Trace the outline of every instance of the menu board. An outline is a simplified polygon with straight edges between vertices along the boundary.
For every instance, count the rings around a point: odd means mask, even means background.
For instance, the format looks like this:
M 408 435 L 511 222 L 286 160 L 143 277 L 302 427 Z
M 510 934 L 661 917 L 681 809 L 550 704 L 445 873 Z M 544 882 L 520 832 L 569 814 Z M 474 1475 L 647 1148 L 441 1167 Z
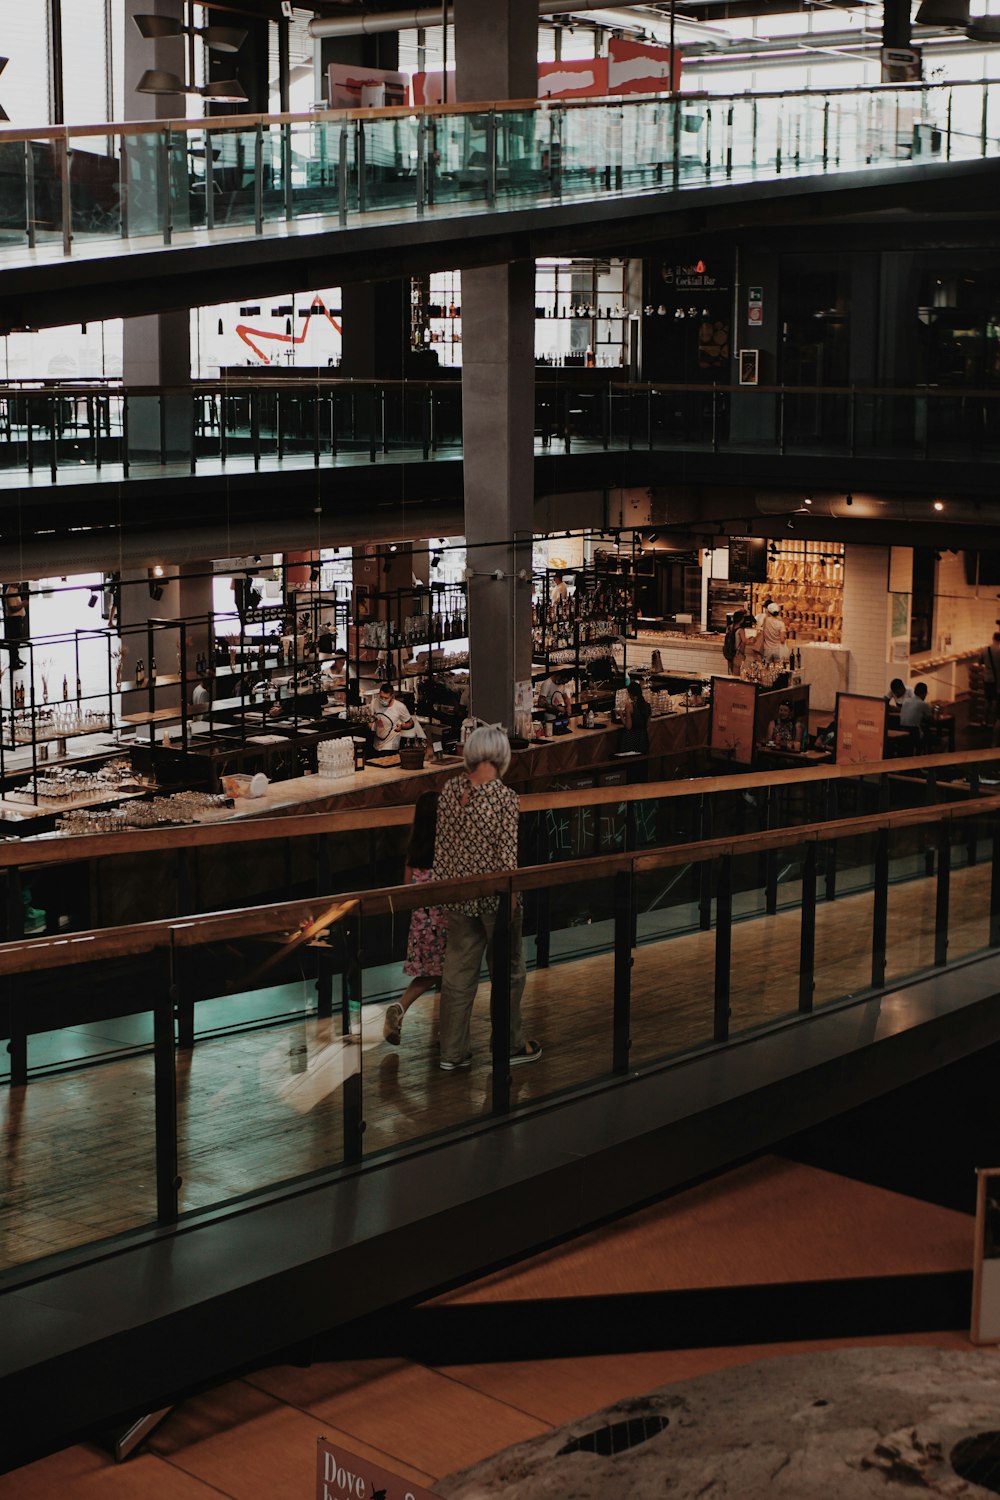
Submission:
M 885 699 L 846 693 L 838 693 L 836 703 L 836 763 L 846 765 L 880 761 L 885 758 L 887 718 L 887 704 Z
M 765 583 L 767 575 L 767 544 L 763 538 L 733 537 L 729 543 L 729 581 L 736 583 Z
M 713 677 L 711 687 L 709 738 L 709 753 L 714 757 L 726 759 L 735 764 L 751 766 L 754 758 L 754 731 L 756 714 L 757 684 L 732 677 Z

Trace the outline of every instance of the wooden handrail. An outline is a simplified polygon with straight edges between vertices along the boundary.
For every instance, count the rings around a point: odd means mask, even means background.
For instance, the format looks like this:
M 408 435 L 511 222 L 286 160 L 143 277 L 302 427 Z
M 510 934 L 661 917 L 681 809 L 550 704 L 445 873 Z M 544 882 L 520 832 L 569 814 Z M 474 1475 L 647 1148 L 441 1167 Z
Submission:
M 872 832 L 1000 814 L 999 794 L 963 803 L 909 809 L 724 838 L 520 868 L 513 872 L 347 892 L 334 892 L 291 902 L 84 932 L 65 937 L 39 938 L 0 945 L 0 976 L 41 971 L 153 952 L 173 946 L 190 948 L 205 943 L 293 932 L 305 922 L 313 922 L 334 899 L 345 906 L 358 905 L 366 916 L 397 913 L 430 904 L 443 905 L 505 890 L 509 881 L 513 891 L 527 891 L 609 878 L 629 868 L 639 873 L 717 858 L 761 853 L 767 850 L 865 835 Z
M 128 385 L 111 377 L 86 382 L 0 383 L 0 397 L 38 397 L 114 395 L 132 397 L 215 395 L 246 397 L 254 390 L 315 392 L 317 388 L 350 390 L 385 389 L 438 389 L 458 393 L 462 390 L 459 378 L 403 378 L 367 379 L 322 372 L 313 377 L 267 378 L 250 369 L 228 380 L 195 379 L 184 385 Z M 615 393 L 724 394 L 775 394 L 789 396 L 883 396 L 917 399 L 976 399 L 1000 401 L 1000 389 L 957 386 L 886 386 L 870 385 L 836 386 L 774 384 L 749 387 L 720 382 L 704 383 L 622 381 L 604 378 L 605 371 L 583 370 L 584 383 L 579 395 L 608 389 Z M 536 367 L 535 387 L 572 387 L 582 368 L 551 369 Z
M 120 855 L 241 844 L 364 831 L 373 828 L 408 827 L 412 821 L 412 802 L 397 806 L 324 812 L 246 816 L 227 822 L 108 833 L 44 835 L 0 842 L 0 868 L 33 867 Z M 681 798 L 698 795 L 845 780 L 916 770 L 1000 763 L 1000 748 L 889 759 L 860 766 L 821 765 L 742 775 L 719 775 L 630 785 L 520 794 L 522 813 Z M 421 778 L 413 778 L 414 796 L 421 790 Z
M 731 102 L 740 104 L 750 102 L 745 92 L 733 96 L 691 92 L 682 95 L 658 94 L 627 97 L 499 100 L 429 105 L 406 105 L 312 111 L 305 113 L 254 114 L 149 121 L 92 123 L 87 125 L 48 127 L 37 129 L 14 128 L 0 131 L 0 144 L 12 141 L 69 141 L 76 138 L 138 135 L 163 132 L 246 130 L 285 124 L 323 124 L 357 120 L 427 118 L 495 112 L 534 112 L 546 114 L 554 110 L 592 109 L 601 106 L 612 109 L 677 103 L 682 109 L 698 104 L 721 108 Z M 983 90 L 983 80 L 957 80 L 940 86 L 921 82 L 805 90 L 753 94 L 756 105 L 771 98 L 784 104 L 796 96 L 809 99 L 925 93 L 934 88 Z

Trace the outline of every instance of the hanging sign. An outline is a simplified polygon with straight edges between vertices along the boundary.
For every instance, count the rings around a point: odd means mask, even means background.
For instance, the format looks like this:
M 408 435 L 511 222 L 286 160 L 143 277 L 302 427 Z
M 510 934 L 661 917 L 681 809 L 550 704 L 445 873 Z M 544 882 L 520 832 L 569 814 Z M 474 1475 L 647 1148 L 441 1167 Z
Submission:
M 748 290 L 748 313 L 747 320 L 749 326 L 758 328 L 763 326 L 763 288 L 750 286 Z
M 316 1500 L 436 1500 L 429 1490 L 412 1481 L 405 1479 L 342 1447 L 338 1441 L 336 1448 L 324 1437 L 317 1439 Z

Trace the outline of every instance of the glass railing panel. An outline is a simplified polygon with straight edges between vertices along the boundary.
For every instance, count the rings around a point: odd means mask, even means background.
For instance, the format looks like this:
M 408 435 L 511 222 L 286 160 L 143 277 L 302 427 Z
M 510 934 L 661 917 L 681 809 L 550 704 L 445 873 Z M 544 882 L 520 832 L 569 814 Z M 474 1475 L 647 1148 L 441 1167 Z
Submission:
M 212 199 L 215 227 L 220 228 L 253 225 L 255 221 L 256 203 L 256 148 L 257 132 L 253 129 L 228 129 L 224 131 L 213 131 L 211 137 L 212 163 Z
M 34 149 L 31 142 L 0 142 L 0 244 L 27 244 L 29 215 L 29 157 Z M 33 160 L 30 164 L 33 174 Z
M 432 452 L 460 449 L 462 444 L 461 384 L 457 382 L 452 385 L 433 385 L 429 387 L 427 400 Z
M 714 1037 L 715 872 L 711 861 L 657 862 L 653 856 L 639 865 L 635 883 L 637 945 L 633 953 L 631 1005 L 631 1063 L 637 1065 L 707 1045 Z
M 426 152 L 428 177 L 428 201 L 431 206 L 452 203 L 469 203 L 478 207 L 485 201 L 487 182 L 486 137 L 486 113 L 467 116 L 433 115 L 427 130 Z
M 128 238 L 163 234 L 168 157 L 166 132 L 149 130 L 122 134 L 120 146 L 123 161 L 120 169 L 124 186 L 124 232 Z
M 802 874 L 806 855 L 805 847 L 794 845 L 758 854 L 736 855 L 732 862 L 732 920 L 729 961 L 729 1033 L 731 1037 L 795 1013 L 799 1004 L 800 911 Z M 775 909 L 768 914 L 769 897 Z
M 560 192 L 562 157 L 561 127 L 563 110 L 542 105 L 539 109 L 517 110 L 498 110 L 495 114 L 496 154 L 496 201 L 498 206 L 528 198 L 546 201 Z
M 935 845 L 937 836 L 937 824 L 930 823 L 892 827 L 888 832 L 889 854 L 889 872 L 885 983 L 891 985 L 933 966 L 934 956 L 936 877 Z
M 870 987 L 874 896 L 872 886 L 874 875 L 874 834 L 819 843 L 817 854 L 817 892 L 813 1004 L 818 1007 L 862 992 Z
M 73 966 L 7 974 L 13 1000 L 4 1036 L 26 1039 L 27 1080 L 11 1086 L 11 1057 L 5 1044 L 0 1065 L 0 1117 L 6 1148 L 2 1182 L 6 1218 L 1 1267 L 18 1266 L 153 1223 L 156 1216 L 156 1136 L 152 1014 L 148 1008 L 157 993 L 165 998 L 169 981 L 165 950 L 96 962 L 81 957 Z
M 946 826 L 950 855 L 949 904 L 947 946 L 947 960 L 955 962 L 987 950 L 990 945 L 990 908 L 992 877 L 992 856 L 996 825 L 994 817 L 953 818 Z
M 420 124 L 416 115 L 377 119 L 364 122 L 365 178 L 365 205 L 369 209 L 411 207 L 416 206 L 418 191 L 418 153 Z
M 220 930 L 178 927 L 172 961 L 179 1027 L 178 1160 L 181 1211 L 207 1208 L 295 1177 L 341 1164 L 345 1157 L 345 1130 L 359 1146 L 361 995 L 357 979 L 357 927 L 343 905 L 328 897 L 284 920 L 276 913 L 224 921 Z M 185 1028 L 191 1026 L 193 1043 L 185 1046 Z
M 547 898 L 549 931 L 548 964 L 539 965 L 538 918 L 523 945 L 528 972 L 520 1009 L 523 1037 L 540 1041 L 545 1052 L 537 1064 L 512 1068 L 512 1104 L 516 1106 L 608 1076 L 612 1068 L 616 895 L 615 877 L 565 881 L 554 870 L 551 884 L 540 894 Z M 621 918 L 623 941 L 628 942 L 628 916 Z M 531 909 L 526 894 L 526 922 Z
M 317 418 L 322 432 L 322 420 L 320 416 L 324 403 L 321 394 L 315 391 L 302 390 L 276 391 L 275 396 L 277 408 L 276 417 L 277 427 L 280 437 L 278 444 L 279 456 L 284 457 L 312 454 L 315 450 Z
M 560 189 L 563 196 L 592 195 L 609 189 L 612 179 L 611 163 L 608 158 L 609 140 L 606 123 L 604 106 L 588 107 L 567 107 L 562 113 Z

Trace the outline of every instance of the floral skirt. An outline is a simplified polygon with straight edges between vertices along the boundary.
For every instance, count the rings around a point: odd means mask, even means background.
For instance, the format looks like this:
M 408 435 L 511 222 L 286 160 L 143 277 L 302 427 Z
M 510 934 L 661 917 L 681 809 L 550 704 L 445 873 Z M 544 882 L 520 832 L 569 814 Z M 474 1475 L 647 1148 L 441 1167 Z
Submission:
M 411 977 L 441 977 L 447 941 L 448 914 L 443 908 L 432 907 L 414 909 L 411 915 L 407 954 L 402 967 L 405 974 Z M 432 878 L 432 871 L 413 870 L 413 883 L 420 883 Z

